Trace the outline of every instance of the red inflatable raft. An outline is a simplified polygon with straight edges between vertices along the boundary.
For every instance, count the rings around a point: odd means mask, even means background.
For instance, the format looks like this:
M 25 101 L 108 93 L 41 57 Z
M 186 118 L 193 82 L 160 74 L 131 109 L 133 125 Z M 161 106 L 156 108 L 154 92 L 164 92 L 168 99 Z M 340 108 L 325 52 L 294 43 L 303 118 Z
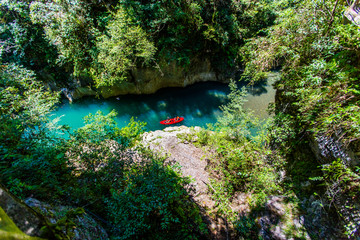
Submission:
M 160 121 L 160 124 L 168 125 L 177 123 L 182 121 L 185 119 L 182 117 L 174 117 L 176 118 L 172 118 Z

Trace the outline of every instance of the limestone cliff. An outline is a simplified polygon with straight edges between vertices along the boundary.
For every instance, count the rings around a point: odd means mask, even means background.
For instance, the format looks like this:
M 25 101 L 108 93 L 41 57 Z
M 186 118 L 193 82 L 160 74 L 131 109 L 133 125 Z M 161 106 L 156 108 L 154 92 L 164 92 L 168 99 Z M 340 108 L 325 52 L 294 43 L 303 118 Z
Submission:
M 168 63 L 164 61 L 161 62 L 157 68 L 134 68 L 131 72 L 131 78 L 127 81 L 111 87 L 106 87 L 100 88 L 101 95 L 106 98 L 113 96 L 128 94 L 151 94 L 162 88 L 169 87 L 184 87 L 202 81 L 216 81 L 220 80 L 214 71 L 213 71 L 209 60 L 205 59 L 193 59 L 189 65 L 185 67 L 179 65 L 175 62 Z
M 338 237 L 332 238 L 332 236 L 341 236 L 341 228 L 345 227 L 348 235 L 358 236 L 360 231 L 360 206 L 357 199 L 351 196 L 350 186 L 344 186 L 345 181 L 338 177 L 337 181 L 331 180 L 326 180 L 322 183 L 323 188 L 319 190 L 318 182 L 314 181 L 305 181 L 301 183 L 303 192 L 307 192 L 311 194 L 315 192 L 320 192 L 321 201 L 316 199 L 311 195 L 303 196 L 302 202 L 303 207 L 306 211 L 309 218 L 318 219 L 318 221 L 314 221 L 308 224 L 308 228 L 318 232 L 319 238 L 334 239 L 338 239 Z M 310 131 L 303 131 L 301 134 L 301 142 L 292 147 L 291 157 L 289 157 L 289 169 L 299 163 L 313 163 L 313 168 L 329 166 L 339 160 L 347 170 L 355 167 L 359 164 L 360 148 L 358 141 L 350 143 L 345 143 L 341 140 L 343 132 L 339 131 L 331 136 L 321 133 L 313 133 Z M 298 114 L 295 105 L 291 103 L 297 100 L 288 96 L 284 90 L 277 90 L 276 99 L 277 111 L 294 116 Z M 320 204 L 328 207 L 313 207 Z M 359 179 L 354 179 L 355 184 Z M 357 5 L 353 4 L 354 9 Z M 328 229 L 327 225 L 332 227 Z
M 89 82 L 74 81 L 69 88 L 63 88 L 62 91 L 65 97 L 72 101 L 87 96 L 101 95 L 102 97 L 107 98 L 114 96 L 129 94 L 151 94 L 162 88 L 171 87 L 184 87 L 198 82 L 213 81 L 217 81 L 226 82 L 226 78 L 214 71 L 209 59 L 200 59 L 194 58 L 188 65 L 182 66 L 175 62 L 166 62 L 165 60 L 161 60 L 155 67 L 133 68 L 130 72 L 127 81 L 122 82 L 110 87 L 102 87 L 98 89 L 92 88 L 89 86 Z

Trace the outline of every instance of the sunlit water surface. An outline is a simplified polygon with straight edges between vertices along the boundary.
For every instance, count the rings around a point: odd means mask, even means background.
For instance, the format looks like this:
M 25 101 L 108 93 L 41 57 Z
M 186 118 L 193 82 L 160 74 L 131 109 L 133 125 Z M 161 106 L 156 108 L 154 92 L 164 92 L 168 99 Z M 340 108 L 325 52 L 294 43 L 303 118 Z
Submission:
M 218 117 L 221 113 L 219 107 L 227 102 L 226 96 L 230 91 L 228 85 L 214 82 L 207 82 L 205 83 L 199 83 L 183 88 L 170 88 L 162 89 L 154 94 L 146 95 L 130 95 L 115 97 L 107 99 L 99 99 L 90 97 L 77 100 L 73 103 L 63 102 L 53 113 L 52 118 L 61 117 L 59 124 L 66 125 L 74 129 L 84 126 L 83 118 L 90 113 L 94 114 L 100 109 L 105 115 L 114 109 L 118 114 L 116 118 L 119 127 L 126 126 L 132 117 L 141 121 L 147 122 L 146 128 L 151 131 L 165 128 L 166 126 L 159 124 L 160 121 L 169 117 L 183 116 L 186 120 L 174 125 L 196 126 L 205 127 L 209 123 L 215 123 Z M 267 80 L 254 86 L 247 87 L 249 93 L 247 97 L 247 101 L 244 106 L 245 109 L 251 109 L 261 120 L 269 117 L 266 110 L 269 103 L 274 101 L 275 93 L 272 84 L 279 75 L 275 73 L 270 75 Z M 247 86 L 239 84 L 240 87 Z

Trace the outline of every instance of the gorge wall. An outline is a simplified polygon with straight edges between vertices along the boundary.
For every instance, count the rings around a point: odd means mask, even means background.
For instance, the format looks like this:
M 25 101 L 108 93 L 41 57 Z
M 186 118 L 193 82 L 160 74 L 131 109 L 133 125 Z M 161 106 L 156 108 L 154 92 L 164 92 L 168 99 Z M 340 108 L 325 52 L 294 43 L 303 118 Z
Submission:
M 81 98 L 85 96 L 89 96 L 100 95 L 105 98 L 121 95 L 132 94 L 151 94 L 162 88 L 171 87 L 184 87 L 199 82 L 212 81 L 227 82 L 226 77 L 222 74 L 215 71 L 209 59 L 193 58 L 190 63 L 184 66 L 180 65 L 174 61 L 172 62 L 166 62 L 165 60 L 161 60 L 156 67 L 151 67 L 135 68 L 131 70 L 127 81 L 122 82 L 110 87 L 101 87 L 97 89 L 89 87 L 88 83 L 84 83 L 78 82 L 74 84 L 72 89 L 63 89 L 62 92 L 70 101 Z

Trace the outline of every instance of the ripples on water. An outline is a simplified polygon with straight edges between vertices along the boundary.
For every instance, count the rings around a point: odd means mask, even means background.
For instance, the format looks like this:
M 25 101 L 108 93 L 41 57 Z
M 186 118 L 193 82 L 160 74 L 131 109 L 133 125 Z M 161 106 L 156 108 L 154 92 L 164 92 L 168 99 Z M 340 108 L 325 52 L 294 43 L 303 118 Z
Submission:
M 162 89 L 154 94 L 146 95 L 129 95 L 116 97 L 107 99 L 85 98 L 78 100 L 71 104 L 66 102 L 60 105 L 54 112 L 53 118 L 62 116 L 59 124 L 69 125 L 72 129 L 76 129 L 84 125 L 83 118 L 90 113 L 95 113 L 100 109 L 105 115 L 115 108 L 118 114 L 116 118 L 119 127 L 126 126 L 132 116 L 141 121 L 147 122 L 147 130 L 155 130 L 164 129 L 164 125 L 159 124 L 160 121 L 169 117 L 183 116 L 186 120 L 176 125 L 195 126 L 206 127 L 206 123 L 215 123 L 217 118 L 221 113 L 219 106 L 227 102 L 226 96 L 230 91 L 228 85 L 214 82 L 208 82 L 204 83 L 199 83 L 183 88 L 170 88 Z M 269 103 L 274 101 L 275 91 L 271 85 L 278 74 L 273 74 L 264 82 L 256 85 L 248 87 L 249 94 L 246 102 L 244 106 L 247 109 L 252 109 L 259 118 L 263 119 L 268 116 L 266 110 Z M 239 87 L 244 86 L 239 83 Z

